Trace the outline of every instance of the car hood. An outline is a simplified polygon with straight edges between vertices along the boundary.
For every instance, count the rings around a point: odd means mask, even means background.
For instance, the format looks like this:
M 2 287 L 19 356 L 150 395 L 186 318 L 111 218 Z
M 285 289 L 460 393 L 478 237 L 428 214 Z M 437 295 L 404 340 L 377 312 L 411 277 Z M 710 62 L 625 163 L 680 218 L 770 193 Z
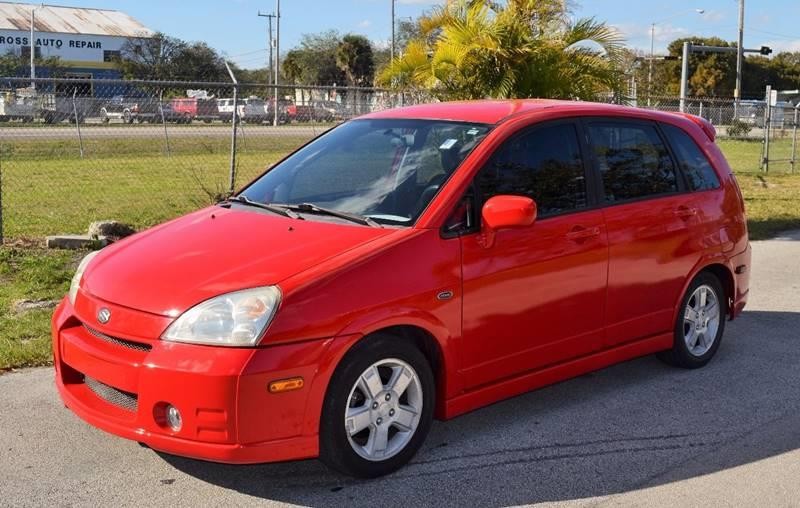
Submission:
M 213 296 L 242 289 L 274 284 L 349 250 L 398 231 L 393 228 L 377 228 L 318 220 L 297 220 L 274 215 L 261 211 L 212 207 L 185 216 L 130 237 L 103 249 L 87 267 L 81 283 L 82 290 L 107 302 L 160 315 L 173 316 Z

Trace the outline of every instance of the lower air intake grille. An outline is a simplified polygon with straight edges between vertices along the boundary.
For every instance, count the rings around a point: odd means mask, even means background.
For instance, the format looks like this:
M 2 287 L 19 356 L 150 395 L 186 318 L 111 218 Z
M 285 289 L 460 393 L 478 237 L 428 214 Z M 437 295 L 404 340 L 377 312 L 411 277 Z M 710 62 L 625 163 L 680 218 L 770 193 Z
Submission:
M 84 327 L 88 333 L 95 337 L 118 346 L 124 347 L 135 350 L 144 352 L 148 352 L 152 349 L 152 345 L 131 341 L 110 336 L 96 330 L 88 326 L 84 325 Z
M 138 405 L 138 397 L 134 394 L 122 391 L 107 385 L 87 376 L 84 376 L 84 381 L 88 388 L 99 397 L 109 403 L 128 411 L 136 412 Z

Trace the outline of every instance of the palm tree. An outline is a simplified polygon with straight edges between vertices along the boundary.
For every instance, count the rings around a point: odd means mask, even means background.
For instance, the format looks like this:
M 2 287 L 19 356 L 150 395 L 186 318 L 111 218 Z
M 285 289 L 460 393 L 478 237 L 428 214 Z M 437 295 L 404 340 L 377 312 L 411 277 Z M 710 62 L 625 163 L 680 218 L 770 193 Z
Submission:
M 423 36 L 408 45 L 403 55 L 392 61 L 379 77 L 382 84 L 400 88 L 418 88 L 430 90 L 441 99 L 460 99 L 530 97 L 582 99 L 593 99 L 603 93 L 619 93 L 622 88 L 622 39 L 616 31 L 593 18 L 569 21 L 562 0 L 508 0 L 503 4 L 482 0 L 451 0 L 420 20 Z

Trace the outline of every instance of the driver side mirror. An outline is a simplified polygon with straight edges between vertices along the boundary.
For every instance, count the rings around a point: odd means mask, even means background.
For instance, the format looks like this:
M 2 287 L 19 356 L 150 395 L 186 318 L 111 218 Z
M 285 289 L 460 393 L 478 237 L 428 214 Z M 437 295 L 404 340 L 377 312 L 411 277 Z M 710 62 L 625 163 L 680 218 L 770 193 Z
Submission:
M 485 203 L 482 209 L 482 234 L 484 247 L 488 248 L 493 245 L 496 231 L 501 229 L 530 226 L 535 222 L 537 214 L 537 206 L 533 199 L 527 197 L 510 195 L 499 195 L 491 198 Z

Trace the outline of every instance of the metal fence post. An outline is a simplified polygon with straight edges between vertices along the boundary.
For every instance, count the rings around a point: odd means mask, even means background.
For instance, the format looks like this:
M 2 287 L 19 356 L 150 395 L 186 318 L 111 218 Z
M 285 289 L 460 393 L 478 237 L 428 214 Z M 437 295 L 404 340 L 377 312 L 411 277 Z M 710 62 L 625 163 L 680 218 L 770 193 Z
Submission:
M 791 155 L 790 166 L 791 164 L 791 173 L 795 173 L 796 155 L 797 142 L 798 128 L 798 123 L 800 111 L 800 102 L 794 107 L 793 120 L 793 127 Z
M 767 85 L 766 90 L 765 112 L 764 119 L 765 117 L 764 130 L 764 138 L 762 164 L 763 172 L 768 173 L 769 169 L 770 147 L 771 114 L 772 116 L 770 97 L 771 99 L 771 86 Z
M 164 131 L 165 145 L 167 157 L 171 157 L 171 149 L 168 132 L 167 126 L 163 109 L 163 90 L 159 90 L 159 110 Z
M 81 121 L 78 114 L 77 109 L 76 102 L 77 86 L 73 90 L 72 102 L 73 108 L 74 117 L 79 143 L 80 158 L 84 158 L 84 150 L 81 131 L 80 125 Z
M 237 135 L 238 113 L 238 82 L 230 67 L 227 62 L 225 64 L 228 72 L 233 83 L 233 105 L 231 139 L 230 156 L 229 181 L 229 191 L 232 195 L 235 191 L 236 169 L 236 151 Z
M 2 141 L 0 141 L 0 245 L 3 245 L 4 241 L 4 233 L 3 210 L 3 182 L 2 159 Z

